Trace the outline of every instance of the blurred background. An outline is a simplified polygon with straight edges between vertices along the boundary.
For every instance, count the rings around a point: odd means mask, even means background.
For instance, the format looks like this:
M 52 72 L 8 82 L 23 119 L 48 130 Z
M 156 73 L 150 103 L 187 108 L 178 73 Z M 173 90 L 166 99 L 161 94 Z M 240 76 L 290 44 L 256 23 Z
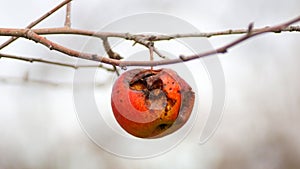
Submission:
M 110 168 L 199 168 L 225 169 L 230 168 L 268 168 L 273 169 L 286 168 L 293 169 L 300 168 L 300 139 L 299 135 L 300 125 L 300 105 L 299 52 L 300 33 L 282 33 L 278 34 L 266 34 L 247 41 L 233 48 L 227 53 L 219 56 L 224 70 L 226 85 L 226 105 L 221 123 L 214 135 L 204 144 L 198 144 L 194 137 L 188 138 L 169 152 L 160 156 L 148 159 L 138 160 L 126 159 L 115 156 L 102 150 L 89 139 L 82 130 L 77 119 L 73 103 L 72 82 L 75 69 L 39 63 L 30 63 L 3 58 L 0 59 L 0 168 L 46 168 L 85 168 L 89 169 Z M 72 4 L 72 27 L 90 30 L 97 30 L 114 20 L 134 14 L 146 12 L 160 12 L 172 15 L 183 19 L 197 27 L 201 31 L 208 32 L 240 28 L 246 28 L 250 22 L 254 22 L 255 27 L 260 27 L 277 24 L 293 18 L 300 14 L 300 0 L 264 0 L 241 1 L 235 0 L 185 1 L 157 0 L 147 1 L 130 0 L 126 1 L 92 0 L 74 0 Z M 23 28 L 62 1 L 59 0 L 43 1 L 30 0 L 24 1 L 11 0 L 2 2 L 0 8 L 0 28 Z M 36 57 L 71 63 L 75 63 L 75 59 L 67 57 L 57 52 L 51 51 L 40 45 L 24 39 L 20 39 L 15 42 L 0 52 L 30 57 Z M 35 28 L 52 27 L 61 27 L 64 23 L 65 9 L 61 9 Z M 51 39 L 74 49 L 80 49 L 84 43 L 83 37 L 61 36 L 56 36 Z M 209 38 L 212 47 L 217 47 L 239 37 L 235 35 Z M 98 82 L 103 83 L 109 77 L 109 73 L 102 71 L 107 75 Z M 8 37 L 0 37 L 0 43 L 5 41 Z

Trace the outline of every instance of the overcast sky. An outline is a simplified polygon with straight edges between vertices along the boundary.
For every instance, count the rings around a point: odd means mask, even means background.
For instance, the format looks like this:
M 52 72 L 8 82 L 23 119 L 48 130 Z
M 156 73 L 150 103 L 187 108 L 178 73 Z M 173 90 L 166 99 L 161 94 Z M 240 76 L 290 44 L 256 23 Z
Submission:
M 299 73 L 299 44 L 300 38 L 299 33 L 286 33 L 274 34 L 270 33 L 247 41 L 233 48 L 223 55 L 218 55 L 223 68 L 226 82 L 226 103 L 221 122 L 215 134 L 205 144 L 199 145 L 198 140 L 205 121 L 200 117 L 207 117 L 200 114 L 196 120 L 196 124 L 188 138 L 166 154 L 151 159 L 135 160 L 121 158 L 104 151 L 92 142 L 83 131 L 78 121 L 73 100 L 72 82 L 74 75 L 74 69 L 37 63 L 30 63 L 2 58 L 0 62 L 0 96 L 0 168 L 121 168 L 201 168 L 296 168 L 300 166 L 296 157 L 300 156 L 299 119 L 300 86 Z M 206 1 L 196 1 L 146 0 L 142 1 L 134 0 L 123 1 L 95 0 L 74 0 L 72 6 L 72 27 L 91 30 L 99 30 L 114 21 L 126 16 L 148 12 L 155 12 L 168 14 L 182 19 L 193 25 L 200 31 L 207 32 L 240 28 L 246 28 L 250 22 L 254 22 L 254 26 L 260 27 L 272 25 L 292 19 L 300 14 L 300 2 L 296 0 L 258 0 L 246 1 L 230 0 L 218 1 L 214 0 Z M 62 1 L 57 0 L 45 1 L 29 0 L 25 1 L 11 0 L 0 3 L 0 27 L 23 28 Z M 1 51 L 3 53 L 75 63 L 77 59 L 72 59 L 27 40 L 20 39 Z M 78 50 L 82 49 L 86 39 L 77 37 L 57 36 L 51 38 L 59 43 Z M 35 27 L 63 27 L 65 9 L 62 9 Z M 213 47 L 217 47 L 239 36 L 210 37 L 209 42 Z M 44 81 L 65 84 L 56 87 L 48 84 L 29 83 L 17 81 L 24 77 Z M 114 76 L 105 71 L 97 73 L 100 83 Z M 96 90 L 100 92 L 110 89 L 110 85 Z M 0 42 L 4 42 L 8 37 L 0 37 Z M 99 94 L 102 99 L 109 96 Z

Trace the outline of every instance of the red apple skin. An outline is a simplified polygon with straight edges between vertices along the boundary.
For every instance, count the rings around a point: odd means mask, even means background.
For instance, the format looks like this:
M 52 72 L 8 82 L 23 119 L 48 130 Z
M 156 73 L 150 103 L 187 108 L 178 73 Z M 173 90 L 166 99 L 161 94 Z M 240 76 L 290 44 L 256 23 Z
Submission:
M 117 121 L 123 129 L 134 136 L 142 138 L 156 138 L 165 136 L 174 132 L 184 125 L 189 118 L 193 108 L 195 97 L 191 87 L 173 70 L 164 68 L 164 69 L 153 70 L 147 69 L 134 69 L 124 72 L 116 81 L 112 89 L 111 102 L 112 110 Z

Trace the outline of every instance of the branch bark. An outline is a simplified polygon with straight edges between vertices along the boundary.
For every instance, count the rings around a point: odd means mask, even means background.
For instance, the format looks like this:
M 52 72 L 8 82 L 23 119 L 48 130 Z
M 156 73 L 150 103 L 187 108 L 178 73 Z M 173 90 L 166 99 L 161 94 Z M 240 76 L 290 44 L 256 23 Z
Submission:
M 21 37 L 32 40 L 43 45 L 47 47 L 51 50 L 55 50 L 65 54 L 69 56 L 96 61 L 111 65 L 123 67 L 130 66 L 152 66 L 172 64 L 178 63 L 216 54 L 221 53 L 225 53 L 229 49 L 250 38 L 266 33 L 271 32 L 278 33 L 284 31 L 300 31 L 299 26 L 289 26 L 295 23 L 300 21 L 300 16 L 299 16 L 291 20 L 278 25 L 267 27 L 255 29 L 251 28 L 239 30 L 231 30 L 227 31 L 210 33 L 188 34 L 160 35 L 145 35 L 124 33 L 106 32 L 98 32 L 83 30 L 68 28 L 59 28 L 37 29 L 20 29 L 0 28 L 0 35 L 5 36 L 12 36 Z M 103 57 L 96 54 L 84 53 L 65 47 L 49 40 L 40 35 L 61 34 L 72 34 L 77 35 L 92 36 L 97 37 L 103 39 L 110 37 L 114 37 L 121 38 L 128 40 L 132 40 L 137 43 L 141 44 L 148 47 L 148 42 L 153 42 L 163 40 L 170 40 L 175 38 L 198 37 L 209 37 L 230 34 L 240 34 L 242 33 L 246 34 L 236 40 L 222 46 L 214 50 L 209 51 L 195 55 L 187 56 L 180 56 L 175 59 L 169 59 L 154 61 L 124 61 L 112 58 Z M 154 53 L 156 48 L 153 48 Z
M 66 7 L 66 11 L 65 24 L 64 23 L 65 27 L 70 28 L 71 26 L 71 2 L 68 2 L 67 6 Z
M 40 17 L 36 20 L 29 24 L 26 28 L 26 29 L 30 29 L 32 28 L 39 23 L 51 15 L 62 7 L 67 4 L 71 1 L 73 0 L 66 0 L 64 1 L 46 13 Z M 19 38 L 17 37 L 11 37 L 11 38 L 2 44 L 0 46 L 0 50 L 7 46 L 13 42 L 17 39 Z
M 88 64 L 83 65 L 73 64 L 69 64 L 64 62 L 60 62 L 48 60 L 40 58 L 29 57 L 25 57 L 21 56 L 11 55 L 0 53 L 0 58 L 5 58 L 18 60 L 32 63 L 35 62 L 37 62 L 42 63 L 55 65 L 60 66 L 68 67 L 76 69 L 81 68 L 102 68 L 108 71 L 113 71 L 115 70 L 107 67 L 106 67 L 102 64 L 94 64 L 86 65 Z

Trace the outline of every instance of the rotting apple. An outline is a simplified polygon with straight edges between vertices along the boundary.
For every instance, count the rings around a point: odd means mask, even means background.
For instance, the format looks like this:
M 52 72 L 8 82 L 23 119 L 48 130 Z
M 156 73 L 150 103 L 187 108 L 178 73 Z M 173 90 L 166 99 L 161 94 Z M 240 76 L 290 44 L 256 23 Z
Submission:
M 190 86 L 174 71 L 170 69 L 163 68 L 155 70 L 151 69 L 134 69 L 124 72 L 115 82 L 112 90 L 111 101 L 112 110 L 117 121 L 124 130 L 137 137 L 144 138 L 156 138 L 164 136 L 174 132 L 184 125 L 189 118 L 193 108 L 195 97 L 195 95 Z

